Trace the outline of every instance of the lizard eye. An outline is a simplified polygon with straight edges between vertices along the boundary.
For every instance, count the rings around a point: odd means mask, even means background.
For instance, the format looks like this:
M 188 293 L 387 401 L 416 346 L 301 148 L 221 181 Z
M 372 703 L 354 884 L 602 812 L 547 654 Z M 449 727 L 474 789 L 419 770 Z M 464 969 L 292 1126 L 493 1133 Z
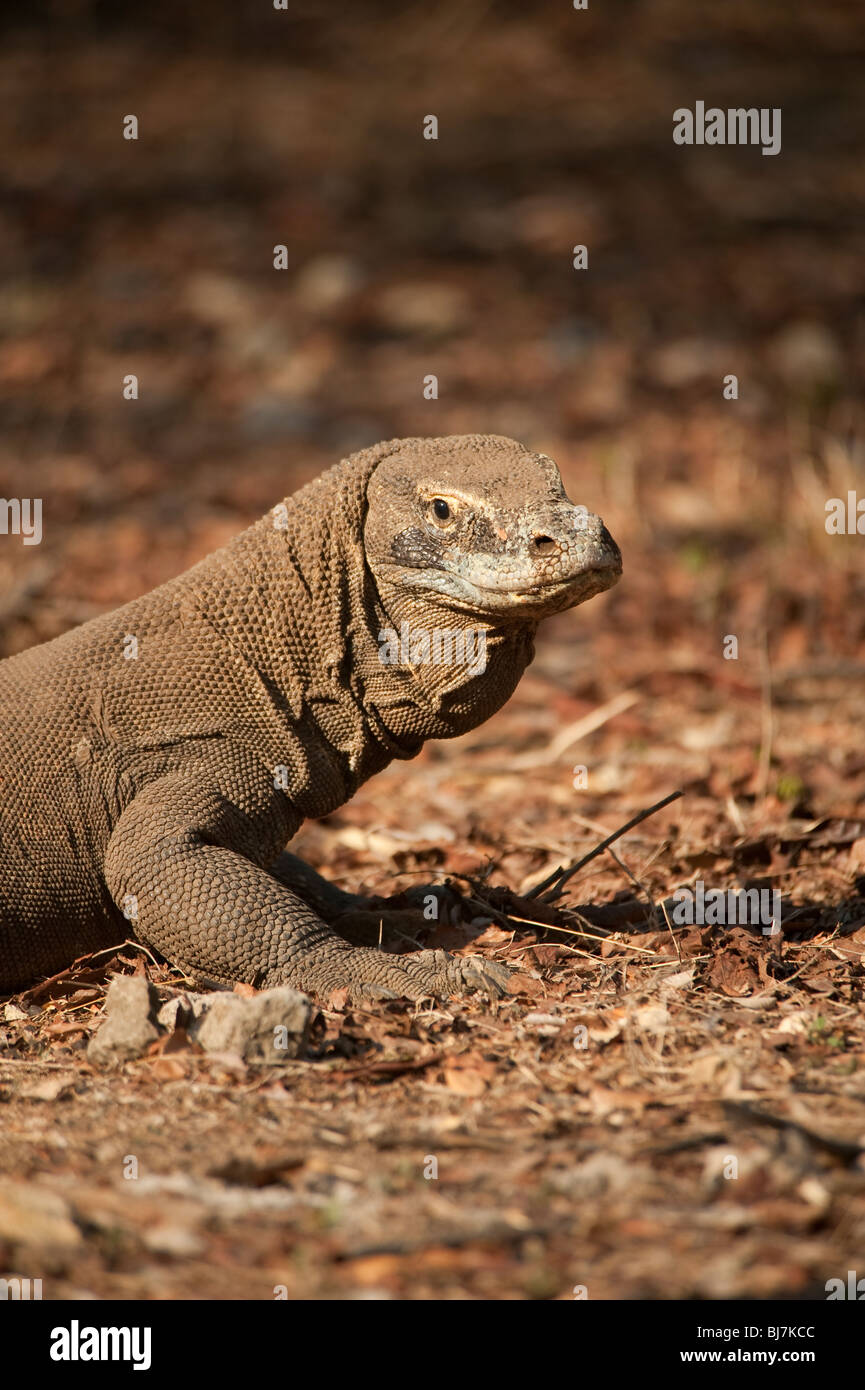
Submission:
M 443 498 L 438 497 L 431 499 L 428 510 L 429 517 L 437 526 L 443 528 L 449 526 L 455 518 L 454 511 L 450 503 Z

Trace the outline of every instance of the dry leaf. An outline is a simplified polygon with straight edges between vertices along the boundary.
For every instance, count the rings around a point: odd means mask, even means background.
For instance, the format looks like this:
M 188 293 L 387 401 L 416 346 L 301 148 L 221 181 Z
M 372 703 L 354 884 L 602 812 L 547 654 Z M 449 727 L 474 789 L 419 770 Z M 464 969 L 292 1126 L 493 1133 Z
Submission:
M 156 1079 L 162 1082 L 168 1082 L 184 1079 L 188 1073 L 188 1067 L 176 1057 L 157 1056 L 147 1060 L 148 1068 Z
M 731 997 L 739 997 L 753 993 L 758 984 L 758 977 L 752 968 L 737 954 L 731 951 L 724 951 L 714 960 L 709 976 L 711 983 L 722 992 Z
M 333 990 L 327 999 L 325 1008 L 330 1012 L 340 1013 L 344 1012 L 349 1001 L 350 997 L 350 990 L 346 987 L 341 987 Z
M 534 998 L 545 993 L 543 982 L 523 973 L 515 973 L 509 979 L 506 986 L 508 993 L 514 995 L 524 994 Z
M 464 1096 L 475 1097 L 482 1095 L 497 1073 L 496 1063 L 489 1062 L 476 1054 L 464 1054 L 447 1059 L 443 1069 L 445 1084 L 456 1093 Z
M 77 1077 L 66 1075 L 64 1076 L 51 1076 L 23 1085 L 17 1093 L 23 1098 L 51 1102 L 55 1101 L 72 1092 Z

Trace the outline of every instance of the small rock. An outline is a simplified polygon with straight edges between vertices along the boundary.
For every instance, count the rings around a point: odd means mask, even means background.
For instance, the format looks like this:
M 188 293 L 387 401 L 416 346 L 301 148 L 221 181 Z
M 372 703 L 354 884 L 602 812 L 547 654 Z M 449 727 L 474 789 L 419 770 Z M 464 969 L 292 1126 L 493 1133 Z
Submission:
M 245 1060 L 279 1064 L 303 1054 L 312 1013 L 312 1005 L 304 995 L 286 986 L 261 992 L 252 998 L 244 998 L 232 993 L 213 994 L 202 1016 L 194 1021 L 190 1029 L 190 1037 L 208 1052 L 236 1054 Z
M 179 1225 L 161 1224 L 146 1233 L 143 1238 L 145 1247 L 153 1253 L 181 1259 L 195 1258 L 201 1254 L 205 1248 L 204 1242 L 193 1232 Z
M 155 1020 L 155 1012 L 159 1002 L 156 990 L 142 976 L 117 976 L 112 980 L 106 1000 L 104 1021 L 90 1042 L 87 1051 L 88 1060 L 96 1065 L 111 1065 L 140 1055 L 159 1035 Z
M 788 323 L 773 339 L 769 345 L 769 357 L 776 371 L 790 385 L 804 385 L 836 381 L 841 369 L 841 353 L 833 336 L 822 323 L 799 320 Z
M 596 1151 L 562 1176 L 573 1190 L 578 1192 L 587 1199 L 634 1189 L 639 1173 L 638 1168 L 612 1152 Z
M 49 1102 L 54 1102 L 72 1093 L 77 1078 L 75 1074 L 61 1075 L 54 1074 L 25 1084 L 21 1087 L 18 1093 L 21 1098 Z
M 241 324 L 246 325 L 254 320 L 257 308 L 256 300 L 247 283 L 242 279 L 209 272 L 199 272 L 189 277 L 182 291 L 184 306 L 200 320 L 221 327 Z
M 159 1009 L 156 1020 L 160 1028 L 173 1032 L 180 1028 L 188 1029 L 195 1020 L 203 1017 L 211 1002 L 217 995 L 213 993 L 200 993 L 186 991 L 166 1001 Z
M 297 275 L 294 287 L 295 296 L 302 307 L 318 313 L 332 309 L 356 291 L 362 279 L 358 266 L 348 258 L 340 255 L 320 255 L 306 262 Z
M 72 1220 L 69 1206 L 58 1194 L 33 1184 L 23 1182 L 1 1181 L 0 1186 L 0 1241 L 23 1246 L 60 1251 L 73 1250 L 82 1244 L 82 1234 Z
M 378 318 L 392 331 L 402 334 L 445 334 L 456 331 L 466 320 L 469 310 L 469 300 L 464 291 L 457 286 L 433 281 L 396 283 L 386 288 L 380 294 L 376 308 Z
M 737 356 L 738 351 L 710 338 L 681 338 L 666 343 L 655 351 L 650 364 L 652 375 L 662 386 L 674 389 L 686 387 L 702 380 L 714 378 L 720 383 L 723 373 L 736 370 L 730 364 Z
M 188 1020 L 188 1011 L 186 1007 L 186 1002 L 180 995 L 170 999 L 162 1005 L 157 1014 L 157 1022 L 160 1028 L 163 1028 L 170 1032 L 174 1032 L 178 1027 L 185 1027 Z

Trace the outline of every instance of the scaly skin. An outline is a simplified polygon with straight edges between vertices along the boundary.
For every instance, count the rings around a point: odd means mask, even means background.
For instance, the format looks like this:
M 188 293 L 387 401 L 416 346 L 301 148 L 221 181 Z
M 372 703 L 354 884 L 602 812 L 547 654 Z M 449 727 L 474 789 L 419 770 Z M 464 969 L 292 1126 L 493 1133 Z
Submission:
M 288 984 L 323 996 L 344 985 L 356 994 L 446 995 L 475 987 L 500 992 L 509 973 L 497 964 L 427 951 L 398 956 L 349 944 L 324 918 L 348 923 L 357 900 L 328 885 L 283 849 L 305 817 L 329 814 L 393 758 L 412 758 L 428 738 L 452 738 L 483 722 L 508 699 L 533 654 L 533 636 L 540 618 L 584 601 L 614 583 L 621 570 L 620 553 L 599 519 L 569 503 L 553 462 L 496 435 L 389 441 L 342 461 L 184 575 L 119 609 L 0 664 L 0 989 L 8 991 L 132 933 L 180 966 L 218 983 Z M 432 659 L 432 651 L 411 646 L 383 664 L 381 643 L 405 624 L 410 632 L 480 633 L 486 646 L 484 667 Z

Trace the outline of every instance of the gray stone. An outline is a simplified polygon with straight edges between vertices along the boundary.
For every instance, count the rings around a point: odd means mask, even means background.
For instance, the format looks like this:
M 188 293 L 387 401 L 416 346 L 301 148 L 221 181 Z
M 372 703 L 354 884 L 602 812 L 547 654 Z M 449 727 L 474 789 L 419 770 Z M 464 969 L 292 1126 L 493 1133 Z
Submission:
M 82 1235 L 74 1221 L 71 1209 L 62 1196 L 38 1184 L 2 1179 L 0 1183 L 0 1243 L 47 1251 L 65 1252 L 74 1250 L 82 1245 Z
M 117 976 L 112 980 L 106 1000 L 104 1021 L 90 1042 L 87 1051 L 88 1060 L 97 1065 L 111 1065 L 140 1055 L 159 1035 L 155 1020 L 155 1012 L 159 1002 L 156 990 L 142 976 Z
M 219 996 L 215 993 L 199 993 L 188 991 L 173 997 L 163 1004 L 159 1010 L 156 1021 L 160 1027 L 174 1033 L 179 1027 L 188 1029 L 195 1020 L 203 1017 L 213 999 Z
M 231 993 L 220 993 L 212 995 L 203 1015 L 194 1019 L 190 1028 L 190 1035 L 205 1051 L 236 1054 L 245 1060 L 280 1065 L 303 1054 L 313 1009 L 310 1001 L 302 994 L 285 986 L 261 992 L 253 997 L 244 997 Z

